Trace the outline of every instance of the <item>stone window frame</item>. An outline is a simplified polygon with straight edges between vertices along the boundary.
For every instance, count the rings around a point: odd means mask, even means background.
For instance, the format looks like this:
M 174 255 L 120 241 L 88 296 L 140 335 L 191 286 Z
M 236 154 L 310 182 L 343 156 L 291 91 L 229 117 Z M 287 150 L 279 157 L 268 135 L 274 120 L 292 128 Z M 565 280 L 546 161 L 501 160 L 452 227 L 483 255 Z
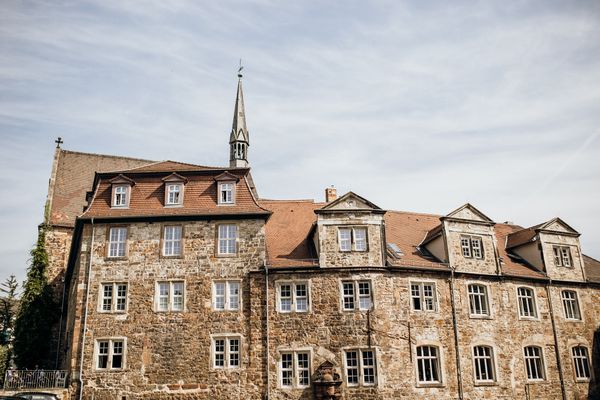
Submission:
M 491 386 L 498 385 L 499 383 L 497 363 L 497 351 L 496 347 L 492 344 L 485 342 L 475 342 L 471 347 L 471 348 L 473 375 L 474 386 Z M 477 370 L 476 361 L 475 348 L 479 347 L 486 348 L 490 350 L 491 371 L 494 379 L 483 380 L 477 379 L 476 372 Z M 480 359 L 484 357 L 479 356 Z
M 360 225 L 341 225 L 337 227 L 338 251 L 344 253 L 358 252 L 359 253 L 365 253 L 369 251 L 369 230 L 367 225 L 364 226 Z M 365 248 L 361 250 L 356 248 L 356 230 L 363 230 L 365 233 Z M 350 230 L 350 236 L 349 240 L 350 244 L 350 248 L 346 250 L 347 249 L 342 249 L 342 242 L 341 231 L 344 230 Z
M 573 373 L 574 378 L 576 382 L 591 382 L 594 376 L 594 372 L 590 356 L 589 346 L 581 343 L 569 346 L 570 351 L 569 351 L 572 363 Z M 586 360 L 588 377 L 580 377 L 579 375 L 581 364 L 578 364 L 577 359 L 585 359 Z M 575 355 L 575 349 L 583 349 L 585 352 L 585 358 L 581 355 Z
M 547 367 L 544 352 L 544 346 L 536 343 L 533 343 L 523 346 L 523 357 L 525 372 L 525 377 L 527 382 L 535 383 L 538 382 L 544 382 L 548 380 Z M 541 369 L 538 370 L 541 372 L 542 376 L 541 378 L 529 378 L 529 364 L 527 360 L 537 358 L 539 357 L 541 365 Z M 539 350 L 539 356 L 534 356 L 536 357 L 526 355 L 526 348 L 533 348 Z
M 292 347 L 290 348 L 284 348 L 278 349 L 277 356 L 277 387 L 284 390 L 299 389 L 304 389 L 308 388 L 312 385 L 313 365 L 313 349 L 310 347 Z M 308 385 L 301 385 L 299 382 L 299 372 L 301 369 L 298 362 L 298 354 L 308 354 L 308 378 L 309 382 Z M 292 385 L 283 385 L 283 354 L 292 354 Z
M 344 379 L 345 384 L 348 389 L 364 387 L 377 387 L 379 383 L 378 371 L 380 370 L 378 362 L 379 358 L 379 352 L 377 347 L 351 346 L 348 346 L 341 348 L 342 356 Z M 347 353 L 350 352 L 358 352 L 358 365 L 356 366 L 358 370 L 358 383 L 348 383 L 348 372 Z M 363 353 L 371 351 L 373 353 L 373 365 L 372 365 L 374 376 L 374 383 L 364 383 L 365 369 Z M 366 366 L 367 368 L 371 366 Z
M 131 192 L 131 184 L 120 183 L 116 183 L 111 185 L 111 208 L 128 209 L 130 204 Z M 121 202 L 117 202 L 118 195 L 122 195 L 124 194 L 125 198 L 125 202 L 122 204 Z M 124 193 L 117 193 L 119 189 L 124 189 Z
M 217 196 L 217 204 L 220 206 L 232 206 L 236 205 L 237 185 L 235 180 L 227 180 L 225 181 L 219 181 L 217 187 L 218 185 Z M 223 201 L 223 194 L 225 185 L 231 185 L 231 201 Z
M 294 313 L 303 314 L 307 314 L 312 312 L 311 279 L 282 279 L 275 281 L 276 301 L 276 309 L 278 313 L 287 314 Z M 292 307 L 290 311 L 282 310 L 281 305 L 281 285 L 291 285 Z M 306 285 L 306 292 L 307 310 L 297 310 L 297 293 L 296 286 L 301 284 Z
M 222 258 L 233 257 L 239 257 L 240 231 L 240 227 L 239 223 L 231 221 L 223 221 L 215 224 L 215 253 L 216 257 Z M 235 247 L 235 252 L 231 253 L 220 253 L 220 226 L 236 226 Z
M 129 287 L 129 283 L 126 281 L 104 281 L 100 282 L 98 292 L 98 305 L 97 310 L 99 313 L 114 314 L 122 314 L 127 313 L 128 309 Z M 118 287 L 120 285 L 125 285 L 126 289 L 125 300 L 125 306 L 124 310 L 116 310 Z M 108 285 L 112 286 L 111 306 L 111 310 L 104 310 L 104 287 Z
M 460 243 L 461 253 L 460 253 L 463 257 L 468 259 L 485 260 L 485 253 L 483 241 L 483 236 L 476 235 L 460 234 Z M 475 248 L 479 251 L 480 255 L 478 256 L 475 255 Z M 477 247 L 473 245 L 474 241 L 475 242 L 479 243 Z
M 130 230 L 131 232 L 130 226 L 125 224 L 115 224 L 113 225 L 107 225 L 106 230 L 105 245 L 106 249 L 105 254 L 105 258 L 108 260 L 125 260 L 128 258 L 129 252 Z M 111 244 L 113 243 L 111 240 L 111 231 L 114 229 L 125 229 L 124 251 L 124 255 L 111 256 Z M 120 242 L 114 242 L 117 243 L 122 243 Z
M 414 312 L 437 313 L 439 312 L 439 307 L 438 300 L 439 298 L 437 290 L 437 285 L 435 281 L 423 280 L 409 280 L 409 309 Z M 425 297 L 423 291 L 423 285 L 433 285 L 433 310 L 429 310 L 421 308 L 420 311 L 414 308 L 413 300 L 416 296 L 413 295 L 412 286 L 414 285 L 419 285 L 419 297 L 422 305 L 426 303 L 424 301 Z
M 478 281 L 466 281 L 466 289 L 468 308 L 469 314 L 469 318 L 474 319 L 494 319 L 494 314 L 493 305 L 491 291 L 491 286 L 489 283 Z M 478 287 L 483 287 L 484 289 L 483 297 L 485 301 L 485 305 L 487 309 L 487 313 L 473 313 L 471 301 L 472 294 L 470 290 L 471 286 Z M 479 293 L 473 293 L 474 296 L 477 295 L 481 297 Z
M 567 245 L 552 245 L 552 252 L 554 264 L 557 267 L 562 267 L 571 269 L 574 268 L 574 264 L 571 250 L 571 246 Z M 564 252 L 566 249 L 566 255 Z
M 414 371 L 415 387 L 446 387 L 445 377 L 446 375 L 445 366 L 445 356 L 443 351 L 443 347 L 441 342 L 433 340 L 421 340 L 412 346 L 414 365 Z M 437 348 L 437 363 L 439 376 L 437 381 L 419 381 L 419 367 L 418 348 L 424 346 Z
M 339 278 L 340 302 L 340 308 L 341 312 L 366 312 L 375 309 L 374 292 L 374 287 L 372 279 L 357 279 L 359 278 L 351 279 L 347 279 Z M 369 283 L 370 299 L 370 308 L 361 308 L 360 305 L 359 283 Z M 353 283 L 353 298 L 354 308 L 345 308 L 344 303 L 344 283 L 349 283 Z M 362 297 L 365 298 L 364 294 Z
M 232 371 L 230 370 L 237 371 L 242 370 L 244 341 L 242 335 L 238 333 L 219 333 L 210 335 L 210 370 Z M 215 351 L 216 340 L 225 340 L 224 353 L 224 366 L 216 366 L 216 349 Z M 231 354 L 230 341 L 232 340 L 238 340 L 238 365 L 231 365 Z
M 157 313 L 182 313 L 187 311 L 187 283 L 185 279 L 172 278 L 170 279 L 156 279 L 154 283 L 155 288 L 154 295 L 153 307 L 153 311 Z M 174 294 L 173 285 L 176 283 L 183 283 L 183 289 L 182 310 L 177 310 L 173 309 L 173 304 Z M 159 309 L 160 293 L 160 283 L 169 283 L 169 296 L 166 310 Z
M 242 295 L 243 291 L 241 278 L 235 278 L 231 279 L 214 279 L 211 283 L 211 302 L 212 310 L 218 312 L 243 312 L 242 308 L 243 300 Z M 224 304 L 225 308 L 221 309 L 216 307 L 216 283 L 225 283 Z M 238 283 L 238 308 L 231 308 L 230 299 L 230 283 Z
M 93 360 L 93 369 L 96 371 L 110 372 L 117 371 L 122 371 L 127 369 L 127 337 L 119 336 L 109 336 L 105 337 L 99 337 L 94 339 Z M 114 355 L 114 342 L 123 342 L 122 364 L 120 368 L 112 368 L 112 364 Z M 100 354 L 99 350 L 100 346 L 100 342 L 109 342 L 108 349 L 108 353 L 107 368 L 102 368 L 98 367 Z
M 562 305 L 563 312 L 563 316 L 566 321 L 573 322 L 583 322 L 583 314 L 581 309 L 581 305 L 579 300 L 580 296 L 579 295 L 579 291 L 575 289 L 560 289 L 560 297 Z M 568 316 L 567 307 L 566 301 L 573 302 L 577 313 L 577 318 L 571 317 Z M 574 293 L 574 299 L 565 299 L 565 293 Z
M 185 187 L 184 182 L 180 181 L 165 181 L 165 188 L 164 207 L 170 208 L 171 207 L 183 207 Z M 173 188 L 177 187 L 180 188 L 178 189 L 179 197 L 178 202 L 170 202 L 170 194 L 175 191 L 170 190 L 172 186 Z
M 173 223 L 165 223 L 160 225 L 161 232 L 160 249 L 159 253 L 161 258 L 166 258 L 171 259 L 184 258 L 184 246 L 185 232 L 185 228 L 183 224 Z M 180 227 L 180 253 L 172 255 L 165 255 L 165 247 L 167 242 L 166 239 L 166 227 Z
M 523 320 L 540 321 L 539 302 L 538 303 L 535 287 L 527 285 L 519 285 L 515 287 L 515 291 L 517 303 L 517 311 L 519 320 Z M 526 296 L 522 296 L 518 293 L 520 288 L 531 290 L 532 293 L 533 309 L 535 311 L 535 315 L 531 316 L 525 315 L 522 314 L 522 307 L 521 298 Z

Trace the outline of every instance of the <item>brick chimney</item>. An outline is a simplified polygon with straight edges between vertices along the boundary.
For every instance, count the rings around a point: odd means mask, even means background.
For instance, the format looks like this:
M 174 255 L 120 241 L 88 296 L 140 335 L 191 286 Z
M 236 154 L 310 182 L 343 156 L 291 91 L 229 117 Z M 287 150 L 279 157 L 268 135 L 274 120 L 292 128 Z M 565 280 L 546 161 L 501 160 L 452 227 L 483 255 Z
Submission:
M 332 186 L 330 187 L 325 189 L 325 201 L 328 203 L 333 201 L 337 199 L 337 190 Z

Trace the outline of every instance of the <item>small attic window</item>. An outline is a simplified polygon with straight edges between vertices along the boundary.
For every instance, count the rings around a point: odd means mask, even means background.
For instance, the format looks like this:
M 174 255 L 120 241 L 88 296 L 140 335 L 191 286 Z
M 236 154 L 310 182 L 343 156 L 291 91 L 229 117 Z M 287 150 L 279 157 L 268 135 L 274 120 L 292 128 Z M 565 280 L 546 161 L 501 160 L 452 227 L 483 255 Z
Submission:
M 121 174 L 116 177 L 108 181 L 111 183 L 111 207 L 116 208 L 128 208 L 129 206 L 131 194 L 131 188 L 135 183 L 134 181 Z
M 115 185 L 113 188 L 113 202 L 112 207 L 127 207 L 128 205 L 129 196 L 128 194 L 130 187 L 129 185 Z
M 219 199 L 218 204 L 235 204 L 235 182 L 219 182 Z
M 186 178 L 176 173 L 174 173 L 162 179 L 165 183 L 165 194 L 164 203 L 166 207 L 180 206 L 183 204 L 184 188 L 185 183 L 188 182 Z
M 387 246 L 387 248 L 393 257 L 398 259 L 399 258 L 404 255 L 404 254 L 396 243 L 388 243 Z

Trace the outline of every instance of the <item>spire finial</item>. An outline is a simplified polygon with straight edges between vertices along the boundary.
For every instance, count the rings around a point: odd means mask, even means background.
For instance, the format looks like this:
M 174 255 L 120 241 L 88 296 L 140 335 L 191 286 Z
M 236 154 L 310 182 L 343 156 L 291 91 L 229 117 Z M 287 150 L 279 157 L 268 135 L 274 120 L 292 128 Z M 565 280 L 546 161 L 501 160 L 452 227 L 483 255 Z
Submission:
M 61 137 L 58 137 L 57 140 L 55 140 L 56 145 L 57 143 L 56 148 L 60 148 L 60 146 L 63 142 L 64 143 Z
M 242 63 L 242 59 L 240 58 L 239 63 L 238 73 L 237 75 L 239 79 L 240 77 L 240 80 L 243 76 L 241 72 L 243 69 Z

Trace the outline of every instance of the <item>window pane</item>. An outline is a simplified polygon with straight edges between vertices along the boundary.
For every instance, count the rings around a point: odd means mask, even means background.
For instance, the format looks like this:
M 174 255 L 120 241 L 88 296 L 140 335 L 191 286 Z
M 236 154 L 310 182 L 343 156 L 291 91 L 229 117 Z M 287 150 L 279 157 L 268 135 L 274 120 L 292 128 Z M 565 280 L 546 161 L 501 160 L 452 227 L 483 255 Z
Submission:
M 344 282 L 343 285 L 343 308 L 346 310 L 351 310 L 355 308 L 354 297 L 354 283 L 352 282 Z
M 351 249 L 351 229 L 347 228 L 340 228 L 339 231 L 339 241 L 340 251 L 350 251 Z
M 358 251 L 365 251 L 367 250 L 366 229 L 364 228 L 355 228 L 354 231 L 354 240 L 355 250 Z
M 240 283 L 238 282 L 229 282 L 229 309 L 234 310 L 238 310 L 240 305 L 239 306 L 240 300 L 239 294 L 240 288 Z

